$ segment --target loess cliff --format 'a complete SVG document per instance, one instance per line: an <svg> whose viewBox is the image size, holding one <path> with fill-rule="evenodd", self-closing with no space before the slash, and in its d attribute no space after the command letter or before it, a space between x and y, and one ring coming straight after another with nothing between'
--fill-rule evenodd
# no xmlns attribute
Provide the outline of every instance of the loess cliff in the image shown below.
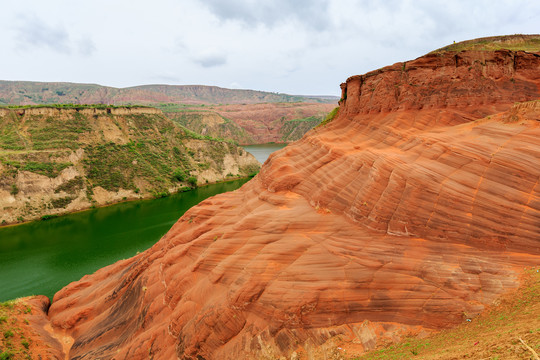
<svg viewBox="0 0 540 360"><path fill-rule="evenodd" d="M242 145L247 145L269 143L288 143L298 140L308 131L320 123L336 105L330 104L308 103L263 103L255 104L216 105L204 106L179 106L172 104L166 104L162 106L163 111L172 119L189 129L201 135L207 135L217 138L230 139Z"/></svg>
<svg viewBox="0 0 540 360"><path fill-rule="evenodd" d="M126 200L161 196L211 182L221 181L237 177L245 177L256 172L260 168L257 160L242 149L228 142L205 139L185 131L163 115L159 109L145 107L67 106L23 108L0 108L0 221L2 225L65 213Z"/></svg>
<svg viewBox="0 0 540 360"><path fill-rule="evenodd" d="M48 313L52 334L65 340L64 353L69 359L273 359L282 357L301 359L343 358L410 335L422 335L472 319L504 293L516 288L522 268L540 263L540 53L500 50L482 51L440 52L350 78L342 85L343 97L336 117L270 157L256 177L235 192L218 195L189 210L158 243L144 253L102 269L62 289L55 296ZM59 342L50 341L51 349L63 350Z"/></svg>

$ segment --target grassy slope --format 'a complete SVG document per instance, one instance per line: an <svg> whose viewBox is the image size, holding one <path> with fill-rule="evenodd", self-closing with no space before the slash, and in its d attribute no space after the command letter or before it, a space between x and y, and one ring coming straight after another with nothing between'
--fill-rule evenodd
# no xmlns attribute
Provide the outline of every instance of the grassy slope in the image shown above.
<svg viewBox="0 0 540 360"><path fill-rule="evenodd" d="M323 118L319 116L311 116L309 117L289 120L284 122L282 128L281 126L280 132L282 135L281 140L286 143L298 140L307 132L319 124L320 124Z"/></svg>
<svg viewBox="0 0 540 360"><path fill-rule="evenodd" d="M540 35L508 35L506 36L498 36L481 38L455 43L433 51L432 53L437 53L454 51L457 52L466 50L483 51L492 51L504 49L515 51L540 52Z"/></svg>
<svg viewBox="0 0 540 360"><path fill-rule="evenodd" d="M356 359L360 360L377 359L423 359L430 360L470 359L534 359L533 352L529 350L521 343L520 339L540 355L540 267L525 270L523 283L519 290L500 299L497 304L470 322L466 321L456 328L444 331L424 339L407 339L396 345L371 352Z"/></svg>
<svg viewBox="0 0 540 360"><path fill-rule="evenodd" d="M140 114L116 115L106 114L95 116L73 111L64 113L63 117L40 115L26 115L22 118L13 111L6 116L0 117L0 188L8 191L15 196L19 196L18 179L21 171L28 171L55 179L64 168L72 167L81 174L57 185L51 200L47 200L42 204L45 208L27 208L19 221L30 218L47 211L64 208L79 196L84 189L89 202L93 202L94 188L99 186L109 191L130 190L137 194L160 196L167 195L170 188L183 189L205 181L201 173L210 170L220 173L225 172L224 155L243 155L244 150L228 142L214 140L183 130L161 114ZM247 176L257 171L254 167L246 166L230 176ZM81 161L70 160L75 152L84 150Z"/></svg>
<svg viewBox="0 0 540 360"><path fill-rule="evenodd" d="M26 304L23 300L14 300L0 303L0 360L9 360L32 359L30 347L33 347L33 342L29 337L29 323L27 318L32 314L32 310L30 306Z"/></svg>

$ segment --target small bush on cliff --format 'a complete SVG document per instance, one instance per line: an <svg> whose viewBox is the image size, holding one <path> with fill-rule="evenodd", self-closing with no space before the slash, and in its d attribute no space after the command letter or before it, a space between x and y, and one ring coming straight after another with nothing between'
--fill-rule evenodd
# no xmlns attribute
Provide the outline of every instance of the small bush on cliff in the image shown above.
<svg viewBox="0 0 540 360"><path fill-rule="evenodd" d="M0 354L0 360L9 360L14 358L14 353L10 351L5 351L1 353Z"/></svg>
<svg viewBox="0 0 540 360"><path fill-rule="evenodd" d="M72 194L84 187L84 179L80 176L78 176L62 184L55 188L54 192L56 193L60 193L62 191Z"/></svg>
<svg viewBox="0 0 540 360"><path fill-rule="evenodd" d="M68 197L64 197L56 199L51 200L51 205L52 203L53 208L64 208L68 205L73 201L73 198L69 196Z"/></svg>
<svg viewBox="0 0 540 360"><path fill-rule="evenodd" d="M184 181L185 181L187 175L186 174L184 170L180 169L176 169L173 173L173 179L174 179L181 182Z"/></svg>
<svg viewBox="0 0 540 360"><path fill-rule="evenodd" d="M46 214L41 217L41 220L45 221L48 220L55 218L59 217L58 216L57 214Z"/></svg>
<svg viewBox="0 0 540 360"><path fill-rule="evenodd" d="M197 187L197 178L193 176L192 176L190 177L189 177L187 181L188 181L189 184L193 187Z"/></svg>
<svg viewBox="0 0 540 360"><path fill-rule="evenodd" d="M23 166L22 170L33 172L39 174L44 175L51 178L57 177L62 170L68 167L74 165L69 162L65 163L41 162L29 161Z"/></svg>
<svg viewBox="0 0 540 360"><path fill-rule="evenodd" d="M11 189L10 194L14 196L18 194L19 190L16 184L12 184L11 187Z"/></svg>

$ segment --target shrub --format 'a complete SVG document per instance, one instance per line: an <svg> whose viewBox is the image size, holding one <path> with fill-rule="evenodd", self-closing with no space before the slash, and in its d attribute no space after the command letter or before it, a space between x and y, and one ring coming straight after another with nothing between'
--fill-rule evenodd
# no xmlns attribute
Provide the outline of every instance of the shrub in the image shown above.
<svg viewBox="0 0 540 360"><path fill-rule="evenodd" d="M14 353L13 353L10 351L5 351L1 353L0 354L0 360L7 360L14 359Z"/></svg>
<svg viewBox="0 0 540 360"><path fill-rule="evenodd" d="M158 191L154 190L153 193L154 198L162 198L170 196L170 194L168 190Z"/></svg>
<svg viewBox="0 0 540 360"><path fill-rule="evenodd" d="M189 177L187 181L188 181L188 182L191 186L196 187L197 185L197 178L193 176Z"/></svg>
<svg viewBox="0 0 540 360"><path fill-rule="evenodd" d="M10 194L14 196L18 194L19 190L16 184L12 184L11 187L11 189Z"/></svg>
<svg viewBox="0 0 540 360"><path fill-rule="evenodd" d="M62 191L72 194L73 194L84 186L84 179L80 176L78 176L58 186L54 191L55 193L59 193Z"/></svg>
<svg viewBox="0 0 540 360"><path fill-rule="evenodd" d="M73 201L73 198L68 196L69 197L64 197L56 199L51 200L51 203L54 208L64 208L68 205Z"/></svg>
<svg viewBox="0 0 540 360"><path fill-rule="evenodd" d="M23 166L22 170L28 171L47 176L51 178L58 176L61 171L66 168L73 165L72 163L57 163L47 162L49 163L29 161Z"/></svg>
<svg viewBox="0 0 540 360"><path fill-rule="evenodd" d="M48 215L43 215L41 218L41 220L49 220L55 218L59 217L58 216L57 214L46 214Z"/></svg>
<svg viewBox="0 0 540 360"><path fill-rule="evenodd" d="M174 179L181 182L185 180L186 178L186 173L181 169L176 169L173 173L173 179Z"/></svg>

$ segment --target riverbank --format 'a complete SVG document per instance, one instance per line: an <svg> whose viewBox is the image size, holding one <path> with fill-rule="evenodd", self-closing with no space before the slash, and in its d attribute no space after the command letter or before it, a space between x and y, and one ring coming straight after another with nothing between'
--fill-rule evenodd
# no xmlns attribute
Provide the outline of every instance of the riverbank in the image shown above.
<svg viewBox="0 0 540 360"><path fill-rule="evenodd" d="M96 203L86 207L58 213L53 215L44 215L31 219L13 222L4 222L0 223L0 229L4 228L17 226L32 223L38 221L47 221L53 219L60 218L67 215L74 214L115 205L137 201L142 201L153 200L191 191L208 186L242 180L246 180L246 182L257 174L255 173L249 176L237 177L229 177L225 180L222 181L208 182L199 186L189 187L185 186L183 187L179 187L177 191L171 192L164 192L157 194L136 194L136 196L127 196L117 201L113 201L97 205Z"/></svg>
<svg viewBox="0 0 540 360"><path fill-rule="evenodd" d="M202 186L191 191L173 194L167 197L119 203L70 214L46 221L36 221L14 226L0 228L0 275L0 302L34 294L42 294L51 298L61 288L71 282L119 260L129 258L155 244L187 210L209 197L237 189L250 180L246 178Z"/></svg>
<svg viewBox="0 0 540 360"><path fill-rule="evenodd" d="M199 136L183 129L166 117L159 109L139 107L76 108L56 106L16 109L0 109L0 127L4 130L0 140L0 225L20 223L82 210L124 201L164 196L190 187L247 176L257 171L261 167L254 157L241 148L229 142Z"/></svg>

